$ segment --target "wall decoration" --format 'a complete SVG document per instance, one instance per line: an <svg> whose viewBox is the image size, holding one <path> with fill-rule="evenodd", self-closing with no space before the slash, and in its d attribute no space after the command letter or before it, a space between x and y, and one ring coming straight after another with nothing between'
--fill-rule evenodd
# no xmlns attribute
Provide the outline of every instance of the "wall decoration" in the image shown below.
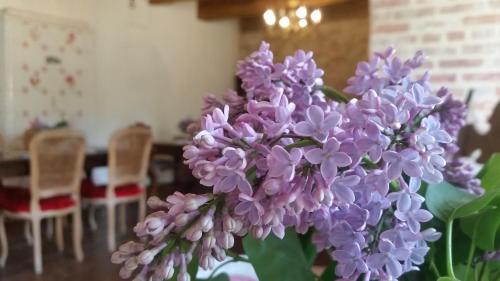
<svg viewBox="0 0 500 281"><path fill-rule="evenodd" d="M30 125L33 120L38 119L49 124L53 124L63 120L68 122L71 126L84 132L91 127L92 110L95 105L95 87L94 78L90 75L95 65L93 46L94 35L89 26L82 22L44 15L9 8L2 10L0 17L1 24L4 28L1 36L0 77L0 135L4 136L4 150L13 150L22 147L19 140L23 133Z"/></svg>

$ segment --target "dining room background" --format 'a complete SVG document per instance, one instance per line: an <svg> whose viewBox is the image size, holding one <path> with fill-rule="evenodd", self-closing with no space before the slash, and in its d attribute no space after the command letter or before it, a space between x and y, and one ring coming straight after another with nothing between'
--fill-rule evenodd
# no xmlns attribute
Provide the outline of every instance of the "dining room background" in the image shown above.
<svg viewBox="0 0 500 281"><path fill-rule="evenodd" d="M315 52L318 63L326 68L325 82L341 89L352 72L354 62L367 58L368 53L390 45L396 46L401 54L408 55L422 48L428 57L427 66L433 70L432 80L450 87L454 93L465 99L469 90L474 90L469 119L483 135L489 130L488 121L500 96L500 89L494 84L499 75L498 28L500 5L497 0L479 1L446 1L372 0L342 1L338 4L323 9L324 16L322 24L302 34L290 36L269 32L259 16L245 17L240 20L224 17L203 21L197 18L195 1L186 1L165 5L151 5L145 1L120 1L118 5L116 1L32 1L2 0L0 8L9 7L87 23L93 35L91 43L94 48L93 62L85 76L92 76L94 92L86 95L95 96L97 103L84 111L92 111L88 118L94 117L107 122L96 122L88 132L91 142L96 145L103 145L111 128L132 122L140 121L150 124L159 138L169 138L178 133L178 121L169 116L194 117L201 105L199 97L207 93L221 94L234 87L234 61L249 54L263 40L270 41L278 59L300 46ZM177 25L189 30L190 37L178 30ZM190 73L189 78L181 73ZM24 117L32 119L38 116Z"/></svg>
<svg viewBox="0 0 500 281"><path fill-rule="evenodd" d="M233 257L239 262L220 271L230 274L230 281L257 281L258 264L237 255L246 249L239 234L227 230L233 221L222 223L221 214L253 217L252 227L240 228L243 237L282 234L286 228L254 227L261 216L252 216L271 206L271 197L286 196L291 177L306 184L323 178L326 188L306 198L296 199L309 191L294 193L286 210L313 209L329 200L331 209L348 210L366 187L372 185L369 175L383 182L382 198L393 191L411 190L412 211L431 211L415 191L416 174L423 174L424 159L411 178L401 161L429 158L436 167L449 160L452 164L438 168L448 182L467 185L467 198L482 194L480 176L492 177L485 182L500 185L500 176L491 170L477 173L486 162L486 167L500 167L500 15L500 0L0 0L0 281L118 280L140 266L135 253L122 254L135 246L142 250L147 244L120 244L148 231L162 239L172 234L163 220L154 231L137 222L146 215L146 196L151 196L147 211L157 207L164 211L184 200L193 200L189 214L214 210L215 223L225 231L206 239L235 247ZM35 161L43 157L50 168L68 168L67 161L78 167L70 173L76 180L70 197L62 193L51 200L33 200L40 172ZM301 248L314 253L306 268L307 276L329 271L333 252L318 254L300 236ZM436 140L447 141L439 129L419 139L417 134L429 131L441 125L454 132L455 144L430 148ZM433 93L442 85L452 93L438 102L425 79L413 81L407 73L422 75L429 70ZM35 138L37 134L50 138L64 137L72 140L71 148L57 150ZM481 257L472 259L473 254L489 254L500 261L500 251L481 252L472 245L471 264L475 275L480 275ZM345 160L335 164L335 179L323 175L332 153ZM421 268L421 272L435 270L444 274L444 257L436 255L439 262ZM169 250L145 249L145 263L159 253L171 254L169 247L160 243ZM198 278L212 281L219 268L198 271ZM33 233L43 233L43 254L33 246ZM62 212L39 224L40 214L52 208ZM465 229L457 238L464 248L473 239ZM333 193L334 183L341 176L352 180L338 183L344 194ZM81 245L64 248L64 234ZM491 225L498 228L493 245L500 245L500 220ZM415 58L400 65L388 46L394 47L400 59ZM397 112L392 120L383 125L378 117ZM182 251L191 243L179 235L174 240L184 242L177 250ZM263 271L279 276L264 258ZM418 154L399 156L404 148L419 150ZM209 231L193 232L191 238L204 239ZM325 159L314 159L308 152L321 150ZM498 205L481 211L499 213L500 201L490 201ZM327 132L322 136L296 127L312 128ZM296 262L297 257L279 252L284 261ZM407 87L397 102L392 90ZM390 212L377 219L389 218L408 224ZM276 212L270 221L282 223L284 215ZM373 114L373 119L355 122L355 117ZM382 220L372 232L381 239ZM419 49L425 53L425 63L416 70L420 62ZM389 179L389 165L400 175ZM45 171L55 183L58 172ZM363 222L355 232L363 232L369 223ZM441 193L442 204L446 206L449 195ZM227 202L222 185L229 182ZM226 257L217 249L212 253L222 260ZM61 213L74 215L73 219L61 219ZM275 100L263 95L276 90ZM125 266L111 265L112 251L117 250L112 261ZM286 265L291 276L297 267ZM439 116L442 107L452 113ZM457 268L457 275L466 274L464 268ZM373 191L365 197L378 200ZM233 197L238 204L225 206ZM329 120L335 129L324 129ZM365 145L365 156L356 155ZM237 205L243 215L232 213ZM161 202L172 193L171 202ZM198 210L193 202L204 202ZM260 281L282 281L277 277ZM300 93L311 94L301 101ZM416 104L422 108L405 111ZM460 183L447 180L454 175ZM455 230L464 228L457 220ZM461 247L455 256L466 253ZM369 251L379 251L374 243ZM376 86L377 95L368 90Z"/></svg>
<svg viewBox="0 0 500 281"><path fill-rule="evenodd" d="M76 20L87 23L94 35L92 43L94 47L93 66L85 74L95 78L94 92L85 93L95 97L95 103L86 109L89 118L94 118L91 127L83 128L91 145L102 146L106 144L108 135L116 128L135 122L144 122L153 127L156 137L166 139L179 133L177 126L180 119L197 115L201 106L201 97L208 92L220 94L233 87L235 67L234 62L238 57L238 22L234 19L211 22L197 20L196 1L186 1L172 5L162 5L152 6L146 1L136 1L134 7L130 6L129 1L103 0L80 1L76 0L19 1L15 0L1 0L0 8L15 8L64 19ZM12 124L10 126L24 127L26 123Z"/></svg>

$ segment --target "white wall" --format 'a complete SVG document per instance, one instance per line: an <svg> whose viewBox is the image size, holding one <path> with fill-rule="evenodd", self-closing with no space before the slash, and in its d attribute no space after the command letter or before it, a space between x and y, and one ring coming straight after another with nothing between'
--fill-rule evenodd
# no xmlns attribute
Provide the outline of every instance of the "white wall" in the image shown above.
<svg viewBox="0 0 500 281"><path fill-rule="evenodd" d="M236 20L208 22L197 20L196 1L188 1L167 5L149 5L146 0L136 0L136 8L130 8L127 0L0 0L0 8L11 7L86 21L93 28L96 35L96 67L95 71L97 96L95 129L88 137L91 144L103 145L112 131L135 121L142 121L152 125L157 139L167 139L177 133L177 122L186 116L197 117L201 103L201 97L208 92L221 93L233 86L235 65L238 57L238 24Z"/></svg>

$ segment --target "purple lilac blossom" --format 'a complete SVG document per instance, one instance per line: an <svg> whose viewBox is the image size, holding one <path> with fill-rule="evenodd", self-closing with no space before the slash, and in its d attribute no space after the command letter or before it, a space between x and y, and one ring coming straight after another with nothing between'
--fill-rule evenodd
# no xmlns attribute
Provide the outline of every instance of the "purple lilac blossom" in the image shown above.
<svg viewBox="0 0 500 281"><path fill-rule="evenodd" d="M125 244L113 256L113 262L124 264L120 275L125 279L136 275L136 280L162 280L170 278L177 271L179 280L190 280L185 267L196 256L202 269L211 269L216 261L223 260L234 243L235 236L251 235L261 240L272 234L282 239L286 227L293 228L300 234L315 229L312 239L318 250L326 250L337 263L336 274L343 280L396 280L406 272L416 270L422 264L429 249L427 243L438 240L441 235L431 228L422 229L421 223L429 221L433 216L423 208L425 199L418 193L422 180L433 184L442 181L448 151L445 147L456 141L456 131L461 125L461 106L451 102L442 89L437 95L432 91L428 72L419 77L412 77L412 72L423 64L424 56L421 51L407 61L396 57L394 48L376 54L370 61L359 64L345 91L357 96L346 103L328 100L321 91L323 71L317 67L311 52L298 51L281 62L275 62L269 44L263 42L258 51L238 63L238 74L247 97L239 97L230 92L221 100L212 95L206 98L198 131L190 144L184 147L185 162L210 193L199 195L175 193L164 201L154 197L149 200L149 206L157 211L136 226L135 230L142 242Z"/></svg>

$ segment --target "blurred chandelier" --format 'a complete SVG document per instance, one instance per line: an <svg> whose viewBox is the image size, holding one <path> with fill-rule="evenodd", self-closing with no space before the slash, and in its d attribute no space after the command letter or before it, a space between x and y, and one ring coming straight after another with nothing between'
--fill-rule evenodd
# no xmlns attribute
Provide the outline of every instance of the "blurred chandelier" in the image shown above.
<svg viewBox="0 0 500 281"><path fill-rule="evenodd" d="M270 27L278 26L284 30L299 31L297 30L305 29L312 24L319 24L322 19L322 14L320 9L315 9L310 11L310 9L304 5L300 5L295 1L290 1L288 6L283 8L277 9L276 11L270 8L266 10L263 14L263 19L265 24Z"/></svg>

